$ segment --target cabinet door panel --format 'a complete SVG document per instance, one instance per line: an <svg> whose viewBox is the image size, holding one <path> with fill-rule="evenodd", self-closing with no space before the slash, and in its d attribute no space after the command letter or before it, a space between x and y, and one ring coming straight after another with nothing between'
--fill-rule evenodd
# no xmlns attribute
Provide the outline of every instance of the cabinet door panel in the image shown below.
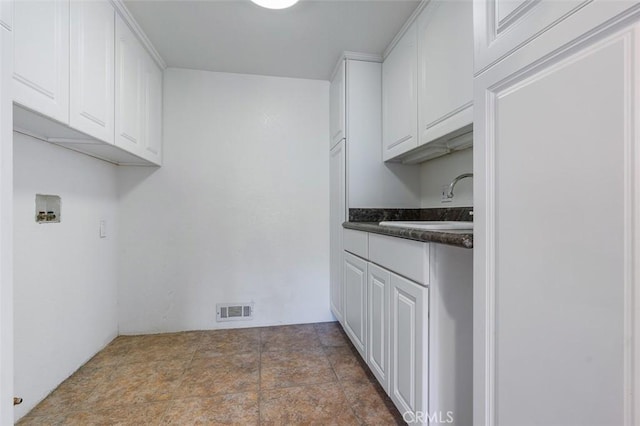
<svg viewBox="0 0 640 426"><path fill-rule="evenodd" d="M143 95L142 86L144 58L141 46L127 25L120 17L116 15L116 89L115 98L116 104L115 141L116 145L135 154L141 155L144 149L143 142Z"/></svg>
<svg viewBox="0 0 640 426"><path fill-rule="evenodd" d="M14 101L22 105L65 124L69 124L69 2L61 0L51 1L19 1L14 4Z"/></svg>
<svg viewBox="0 0 640 426"><path fill-rule="evenodd" d="M345 114L346 90L345 86L346 82L346 66L345 61L343 61L330 85L330 148L332 148L341 140L345 137Z"/></svg>
<svg viewBox="0 0 640 426"><path fill-rule="evenodd" d="M155 162L157 164L161 164L162 146L162 71L155 63L150 56L145 54L146 58L143 80L143 96L144 102L143 107L143 124L145 132L143 136L144 144L143 156L148 160Z"/></svg>
<svg viewBox="0 0 640 426"><path fill-rule="evenodd" d="M530 48L524 48L477 79L475 106L483 105L476 118L475 184L476 209L474 291L474 374L475 424L531 425L544 424L633 424L624 414L630 412L633 391L629 363L633 357L628 333L634 307L628 295L639 291L640 280L631 273L640 247L640 237L635 227L640 223L640 200L638 127L636 113L640 99L637 84L640 33L639 14L632 27L614 26L559 51L552 59L534 63ZM551 219L539 220L548 209L560 205Z"/></svg>
<svg viewBox="0 0 640 426"><path fill-rule="evenodd" d="M378 380L384 389L388 391L389 340L389 300L390 272L383 269L369 262L368 267L368 322L367 326L368 332L368 354L367 363Z"/></svg>
<svg viewBox="0 0 640 426"><path fill-rule="evenodd" d="M347 334L362 357L366 359L366 347L367 296L366 292L367 288L367 262L344 251L344 277L343 281L344 291L344 327Z"/></svg>
<svg viewBox="0 0 640 426"><path fill-rule="evenodd" d="M417 34L416 24L414 23L383 62L383 157L385 161L407 152L417 146Z"/></svg>
<svg viewBox="0 0 640 426"><path fill-rule="evenodd" d="M471 1L436 2L430 2L418 19L419 75L419 118L420 144L427 143L472 123L473 119L472 105L473 101L473 10Z"/></svg>
<svg viewBox="0 0 640 426"><path fill-rule="evenodd" d="M584 0L557 1L552 0L485 0L474 2L475 73L479 74L518 49L533 42L537 44L536 38L544 39L543 44L557 47L586 32L632 7L637 7L637 2L630 1ZM548 31L560 23L564 27L563 31L554 34ZM549 53L554 49L550 49L540 54ZM556 43L547 44L555 39Z"/></svg>
<svg viewBox="0 0 640 426"><path fill-rule="evenodd" d="M428 409L428 396L427 392L428 374L428 296L427 289L392 273L390 278L391 326L390 339L391 351L390 358L391 362L389 392L391 398L401 413L414 413L406 416L405 420L425 415Z"/></svg>
<svg viewBox="0 0 640 426"><path fill-rule="evenodd" d="M114 143L114 104L115 100L114 83L115 56L114 49L115 13L112 5L106 1L71 1L71 56L70 77L71 81L70 94L70 126L108 143Z"/></svg>
<svg viewBox="0 0 640 426"><path fill-rule="evenodd" d="M343 277L343 231L342 224L345 220L345 142L343 139L330 153L330 264L330 303L331 309L335 317L344 325L343 318L343 287L342 283Z"/></svg>

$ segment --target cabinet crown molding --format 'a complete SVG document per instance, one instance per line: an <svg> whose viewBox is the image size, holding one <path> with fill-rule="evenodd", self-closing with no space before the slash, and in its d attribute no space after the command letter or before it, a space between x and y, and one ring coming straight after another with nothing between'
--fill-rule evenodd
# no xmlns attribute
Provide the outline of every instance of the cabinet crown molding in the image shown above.
<svg viewBox="0 0 640 426"><path fill-rule="evenodd" d="M159 67L163 70L167 68L167 64L153 45L128 9L124 4L122 0L110 0L117 12L127 24L148 52Z"/></svg>
<svg viewBox="0 0 640 426"><path fill-rule="evenodd" d="M340 56L335 66L330 77L329 81L332 81L335 77L343 61L348 60L356 60L365 62L369 62L382 63L384 58L378 54L365 53L348 51L344 51Z"/></svg>

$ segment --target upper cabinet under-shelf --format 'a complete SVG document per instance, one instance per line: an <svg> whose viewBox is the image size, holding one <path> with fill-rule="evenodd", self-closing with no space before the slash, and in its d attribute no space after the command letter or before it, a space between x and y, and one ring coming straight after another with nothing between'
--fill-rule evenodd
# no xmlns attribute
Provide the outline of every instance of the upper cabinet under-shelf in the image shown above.
<svg viewBox="0 0 640 426"><path fill-rule="evenodd" d="M406 163L417 163L441 156L454 151L472 146L473 100L473 6L471 0L456 2L430 1L413 21L387 55L383 64L383 157L385 161L396 161Z"/></svg>
<svg viewBox="0 0 640 426"><path fill-rule="evenodd" d="M120 2L102 1L53 0L44 2L16 1L14 7L14 100L16 107L14 130L120 165L161 165L162 89L162 69L131 28L136 26Z"/></svg>

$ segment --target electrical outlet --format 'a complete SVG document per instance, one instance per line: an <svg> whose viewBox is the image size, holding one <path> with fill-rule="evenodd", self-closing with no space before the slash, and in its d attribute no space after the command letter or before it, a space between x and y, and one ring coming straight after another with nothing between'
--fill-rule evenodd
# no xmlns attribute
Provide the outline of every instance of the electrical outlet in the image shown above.
<svg viewBox="0 0 640 426"><path fill-rule="evenodd" d="M441 188L441 203L448 203L452 202L453 198L450 198L448 197L449 185L443 185Z"/></svg>
<svg viewBox="0 0 640 426"><path fill-rule="evenodd" d="M100 238L105 238L107 237L106 220L101 220L100 223L99 232Z"/></svg>

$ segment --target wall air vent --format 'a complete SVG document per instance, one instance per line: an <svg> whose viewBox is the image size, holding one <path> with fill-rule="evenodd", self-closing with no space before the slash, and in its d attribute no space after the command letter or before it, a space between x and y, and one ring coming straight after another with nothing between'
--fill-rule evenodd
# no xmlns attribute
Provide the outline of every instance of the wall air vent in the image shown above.
<svg viewBox="0 0 640 426"><path fill-rule="evenodd" d="M216 320L219 322L225 321L244 320L249 320L253 319L253 303L226 303L224 304L216 304Z"/></svg>

